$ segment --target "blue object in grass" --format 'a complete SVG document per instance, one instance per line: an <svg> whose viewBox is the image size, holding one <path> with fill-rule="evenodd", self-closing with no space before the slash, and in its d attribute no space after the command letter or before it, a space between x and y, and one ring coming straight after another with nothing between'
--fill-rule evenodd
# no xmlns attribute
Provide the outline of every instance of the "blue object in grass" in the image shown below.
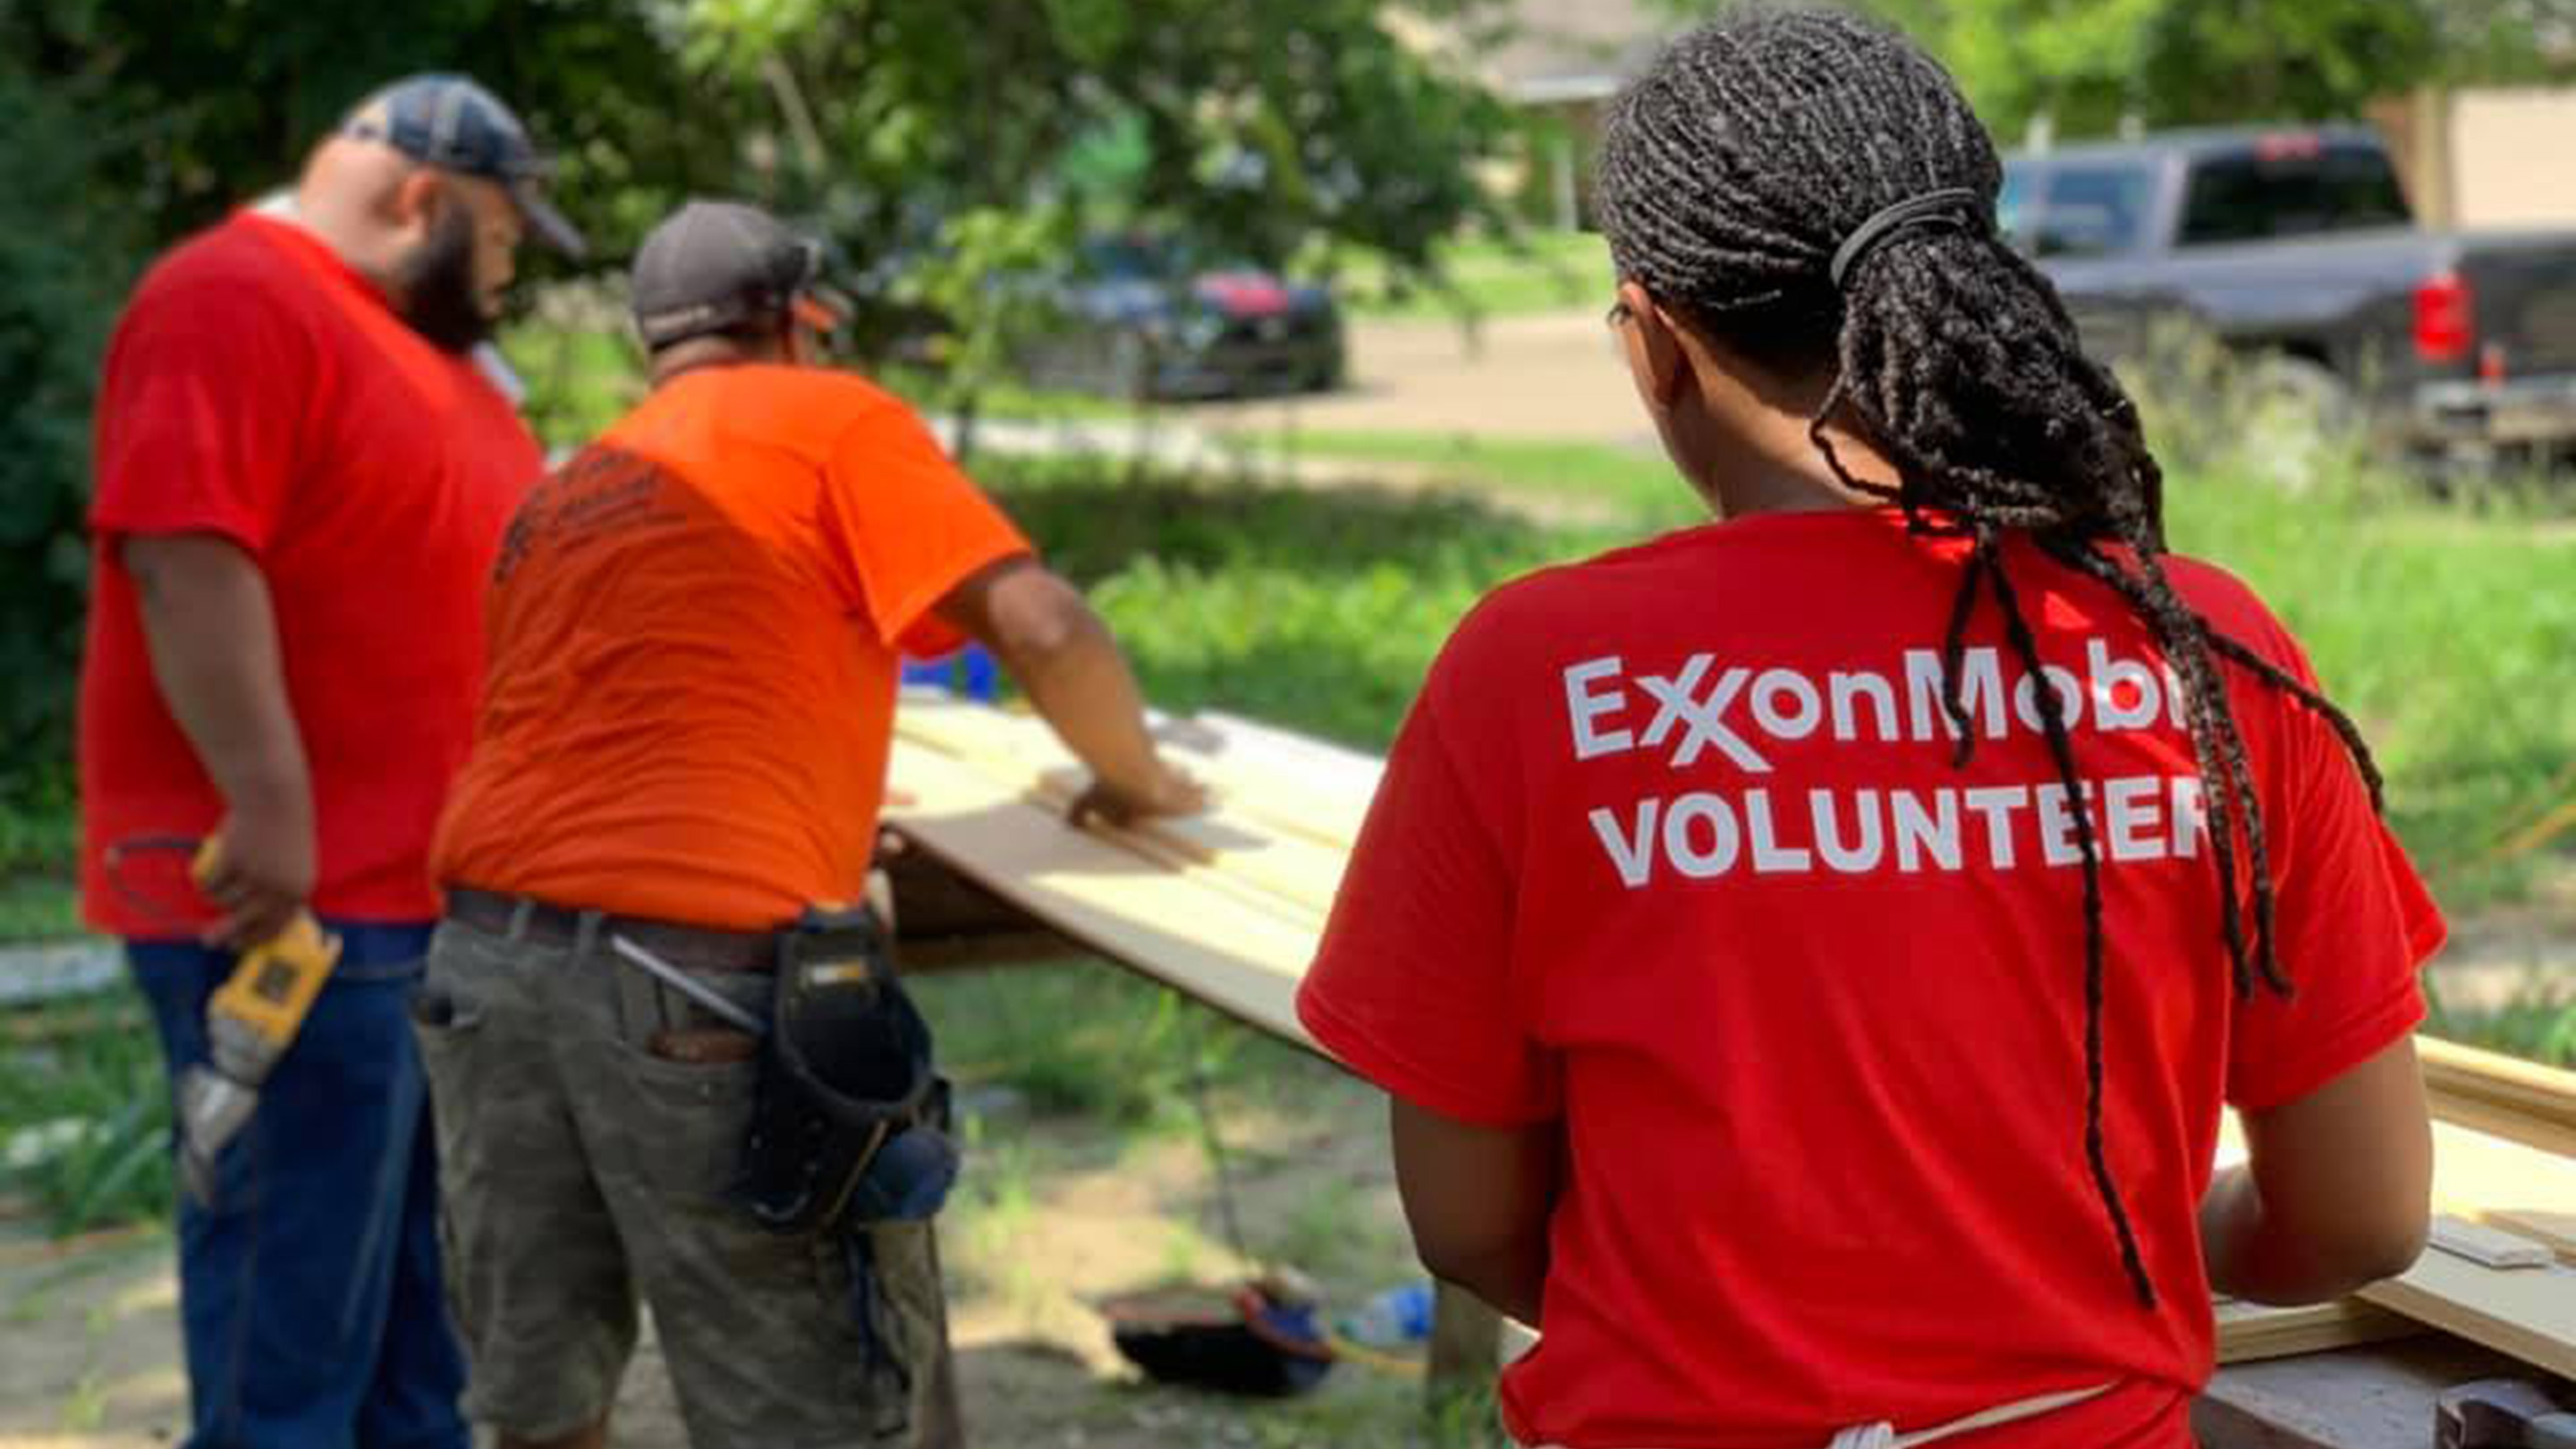
<svg viewBox="0 0 2576 1449"><path fill-rule="evenodd" d="M1342 1332L1353 1341L1371 1348L1395 1349L1426 1340L1430 1336L1434 1315L1434 1292L1428 1281L1415 1281L1382 1291L1374 1295L1342 1324Z"/></svg>
<svg viewBox="0 0 2576 1449"><path fill-rule="evenodd" d="M986 703L997 702L1000 671L993 657L982 645L970 643L955 653L933 660L906 659L902 664L900 682L906 685L923 684L944 687L966 698Z"/></svg>

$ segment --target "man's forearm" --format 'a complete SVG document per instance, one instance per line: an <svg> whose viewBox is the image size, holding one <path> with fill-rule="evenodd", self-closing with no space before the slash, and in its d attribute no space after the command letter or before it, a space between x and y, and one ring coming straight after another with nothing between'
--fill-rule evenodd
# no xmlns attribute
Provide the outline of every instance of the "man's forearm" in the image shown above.
<svg viewBox="0 0 2576 1449"><path fill-rule="evenodd" d="M253 560L230 542L208 535L137 536L125 544L124 560L137 585L149 655L162 695L208 774L233 810L255 810L310 823L313 806L308 766L287 691L273 607L265 579Z"/></svg>
<svg viewBox="0 0 2576 1449"><path fill-rule="evenodd" d="M1038 711L1060 735L1069 749L1100 779L1116 787L1138 789L1154 778L1158 753L1142 722L1145 704L1136 681L1106 628L1094 620L1077 627L1059 646L1020 660L1004 660Z"/></svg>

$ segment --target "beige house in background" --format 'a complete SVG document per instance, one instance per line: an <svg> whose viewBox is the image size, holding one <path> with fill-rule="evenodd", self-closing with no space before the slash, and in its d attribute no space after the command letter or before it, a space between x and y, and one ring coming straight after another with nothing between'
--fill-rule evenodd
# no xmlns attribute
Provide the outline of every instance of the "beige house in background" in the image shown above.
<svg viewBox="0 0 2576 1449"><path fill-rule="evenodd" d="M1593 163L1604 106L1679 26L1668 9L1640 0L1517 0L1503 9L1504 38L1487 45L1427 30L1421 39L1451 55L1524 112L1559 123L1522 164L1502 169L1493 179L1499 191L1541 190L1546 218L1561 227L1588 225ZM2427 228L2576 227L2576 88L2431 91L2372 107L2369 117L2385 134L2421 221Z"/></svg>
<svg viewBox="0 0 2576 1449"><path fill-rule="evenodd" d="M1588 224L1592 173L1603 110L1625 82L1640 71L1678 24L1669 12L1644 0L1517 0L1495 17L1500 33L1467 35L1431 25L1399 27L1425 49L1445 56L1534 119L1555 124L1537 127L1537 141L1524 160L1497 168L1490 180L1498 192L1541 192L1547 221L1566 229Z"/></svg>
<svg viewBox="0 0 2576 1449"><path fill-rule="evenodd" d="M2576 89L2430 91L2374 109L2373 117L2387 137L2422 223L2433 228L2576 227Z"/></svg>

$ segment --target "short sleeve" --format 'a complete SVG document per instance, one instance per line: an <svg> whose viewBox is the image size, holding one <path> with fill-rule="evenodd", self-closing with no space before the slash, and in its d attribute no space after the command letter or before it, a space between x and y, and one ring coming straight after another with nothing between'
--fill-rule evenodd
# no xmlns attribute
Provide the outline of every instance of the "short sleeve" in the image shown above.
<svg viewBox="0 0 2576 1449"><path fill-rule="evenodd" d="M1468 790L1471 765L1458 757L1444 727L1435 684L1416 704L1395 745L1337 895L1319 951L1297 997L1300 1019L1319 1044L1347 1067L1404 1100L1451 1118L1491 1126L1525 1126L1561 1115L1561 1088L1554 1060L1528 1032L1510 984L1515 890L1507 857Z"/></svg>
<svg viewBox="0 0 2576 1449"><path fill-rule="evenodd" d="M2426 1015L2418 968L2440 948L2448 928L2409 858L2374 810L2358 770L2326 722L2287 696L2270 695L2283 715L2279 804L2266 823L2275 890L2277 956L2296 991L2288 1000L2265 988L2237 1006L2230 1048L2227 1100L2242 1110L2261 1111L2296 1100L2373 1057L2416 1028ZM2314 678L2293 649L2292 670L2308 682Z"/></svg>
<svg viewBox="0 0 2576 1449"><path fill-rule="evenodd" d="M1027 539L946 455L926 427L904 407L889 401L878 406L845 437L829 463L824 515L829 544L843 579L847 607L869 619L882 642L917 657L932 657L957 648L964 641L931 612L938 602L976 572L999 560L1033 551Z"/></svg>
<svg viewBox="0 0 2576 1449"><path fill-rule="evenodd" d="M89 516L93 530L102 534L209 532L230 538L255 555L264 553L285 510L296 467L297 439L312 393L313 349L289 303L254 283L212 274L156 278L134 299L112 341L97 408L95 489Z"/></svg>

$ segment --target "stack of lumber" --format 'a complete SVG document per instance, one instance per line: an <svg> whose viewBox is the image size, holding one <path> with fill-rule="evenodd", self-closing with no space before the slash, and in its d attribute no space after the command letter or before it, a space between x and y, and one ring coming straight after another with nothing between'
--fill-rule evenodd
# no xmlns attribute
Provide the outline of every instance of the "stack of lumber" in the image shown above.
<svg viewBox="0 0 2576 1449"><path fill-rule="evenodd" d="M1063 816L1085 777L1040 721L969 703L914 695L899 712L891 777L903 804L886 821L914 847L1098 953L1283 1039L1315 1049L1295 1018L1292 1001L1381 771L1378 760L1246 720L1206 715L1168 734L1174 753L1213 787L1216 805L1203 816L1073 830ZM2427 1039L2420 1042L2436 1114L2436 1211L2457 1222L2413 1270L2342 1303L2293 1310L2221 1303L2221 1359L2233 1362L2311 1352L2436 1328L2562 1375L2576 1376L2576 1075ZM2494 1266L2463 1254L2496 1246L2466 1225L2506 1235L2524 1266Z"/></svg>

